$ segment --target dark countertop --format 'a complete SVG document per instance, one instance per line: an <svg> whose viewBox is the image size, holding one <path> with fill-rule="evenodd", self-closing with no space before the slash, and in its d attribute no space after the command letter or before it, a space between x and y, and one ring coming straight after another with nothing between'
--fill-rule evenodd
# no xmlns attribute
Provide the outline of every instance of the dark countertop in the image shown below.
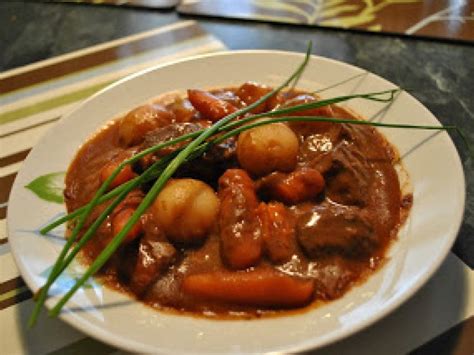
<svg viewBox="0 0 474 355"><path fill-rule="evenodd" d="M222 20L198 19L202 26L221 40L231 49L277 49L303 52L309 39L314 43L314 53L356 65L379 75L406 89L425 105L443 124L454 124L463 128L470 140L474 143L474 45L403 37L284 25ZM82 48L174 22L184 18L171 11L162 12L128 8L69 4L2 2L0 6L0 70L3 71ZM454 249L455 253L472 268L474 264L474 170L472 158L468 156L467 149L456 134L451 134L463 161L467 185L467 194L465 218Z"/></svg>

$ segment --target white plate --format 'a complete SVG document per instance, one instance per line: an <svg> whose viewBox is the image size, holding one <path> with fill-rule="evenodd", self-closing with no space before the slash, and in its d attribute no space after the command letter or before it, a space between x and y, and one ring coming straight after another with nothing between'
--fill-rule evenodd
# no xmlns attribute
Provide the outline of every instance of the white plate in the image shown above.
<svg viewBox="0 0 474 355"><path fill-rule="evenodd" d="M62 314L62 319L91 336L118 347L137 352L190 353L195 352L249 352L298 351L322 346L347 336L367 326L391 312L418 290L435 271L448 253L460 226L464 210L465 188L462 166L454 146L448 135L443 132L387 129L383 132L399 150L405 166L409 173L414 193L414 204L409 219L389 252L390 260L363 285L355 287L341 299L301 314L248 321L242 320L212 320L157 312L99 285L78 291ZM180 89L237 85L249 80L275 85L281 83L303 59L302 54L270 51L243 51L206 55L151 69L118 82L88 100L72 113L61 120L35 147L26 160L14 184L8 210L8 224L9 238L14 255L23 277L30 288L36 291L44 282L44 271L53 263L59 252L62 242L60 238L41 237L34 231L65 209L60 205L45 202L23 187L37 176L57 171L65 171L78 148L93 132L107 121L164 92ZM359 68L321 57L312 57L299 86L311 90L322 88L364 72ZM433 115L409 94L403 92L378 119L388 122L420 124L440 124ZM394 88L394 85L375 75L367 74L325 92L324 97L358 92L362 93ZM383 108L384 104L357 99L346 105L366 117L372 117ZM64 292L64 282L55 288L55 292Z"/></svg>

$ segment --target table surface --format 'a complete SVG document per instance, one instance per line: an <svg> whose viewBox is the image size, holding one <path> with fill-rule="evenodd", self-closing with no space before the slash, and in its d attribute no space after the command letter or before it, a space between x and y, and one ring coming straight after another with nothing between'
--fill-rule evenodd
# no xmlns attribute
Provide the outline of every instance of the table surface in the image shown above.
<svg viewBox="0 0 474 355"><path fill-rule="evenodd" d="M275 49L303 52L309 39L314 43L313 53L353 64L377 74L406 89L420 101L444 124L454 124L463 128L469 139L474 143L474 48L472 44L447 42L374 34L286 25L211 19L198 19L199 24L209 33L219 39L230 49ZM140 9L85 5L21 2L1 2L0 7L0 72L129 35L189 18L177 15L174 11L152 11ZM469 157L467 148L456 134L451 134L461 156L465 171L467 193L465 217L453 251L469 268L474 267L474 175L473 160Z"/></svg>

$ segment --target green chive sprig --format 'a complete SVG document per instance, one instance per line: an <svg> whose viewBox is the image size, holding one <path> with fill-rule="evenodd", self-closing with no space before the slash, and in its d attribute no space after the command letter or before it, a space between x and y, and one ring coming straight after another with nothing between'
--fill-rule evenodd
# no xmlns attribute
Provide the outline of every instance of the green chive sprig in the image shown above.
<svg viewBox="0 0 474 355"><path fill-rule="evenodd" d="M292 83L293 88L301 76L309 60L311 49L310 43L304 60L293 74L282 84L252 104L225 117L206 129L190 133L146 149L121 163L100 187L90 202L84 206L42 228L40 232L45 234L65 222L76 219L74 228L58 258L45 284L38 292L36 298L36 304L29 321L29 327L34 325L45 301L51 286L82 248L94 235L98 228L105 219L127 195L131 191L145 183L155 180L153 185L124 227L101 252L84 274L67 293L63 296L49 313L52 316L57 316L62 308L79 288L104 265L115 252L131 229L153 202L168 180L184 162L188 162L200 156L212 146L244 131L259 126L279 122L303 121L308 122L327 122L353 124L392 128L402 128L432 130L456 130L467 144L466 136L455 126L429 126L386 123L318 116L291 116L291 113L335 104L357 98L381 102L392 102L399 89L394 89L371 93L348 95L278 109L265 113L252 115L236 120L260 105ZM186 146L178 149L153 164L143 174L106 193L111 183L124 167L137 161L147 155L188 140L192 140ZM114 199L84 233L79 241L73 246L92 211L96 206L111 199ZM265 120L256 120L260 118L269 118Z"/></svg>
<svg viewBox="0 0 474 355"><path fill-rule="evenodd" d="M223 118L207 129L203 131L176 156L166 167L150 190L122 230L117 234L106 248L101 253L85 273L51 311L50 314L54 315L58 314L61 308L80 286L92 275L99 270L116 250L129 231L153 201L164 185L167 181L199 144L217 132L220 128L233 119L250 111L280 91L301 75L305 68L309 60L312 44L310 43L303 61L297 69L284 83L261 98L254 103ZM61 272L59 272L69 265L65 263L65 259L72 245L76 240L85 222L95 206L97 205L113 180L127 164L130 164L149 153L144 151L119 165L100 187L89 204L85 206L84 210L77 214L78 220L69 238L59 256L48 278L46 283L39 291L35 308L29 320L29 326L33 326L47 297L49 289ZM139 185L139 180L137 179L121 191L117 198L122 197L128 189L132 189ZM188 138L180 137L181 142ZM160 148L152 147L157 150Z"/></svg>
<svg viewBox="0 0 474 355"><path fill-rule="evenodd" d="M327 99L304 104L297 105L259 114L249 116L237 121L230 122L218 129L218 133L227 131L243 124L260 118L276 116L295 112L303 110L312 109L330 105L358 98L381 102L388 102L392 101L395 94L401 90L392 88L391 90L361 94L350 95ZM127 165L132 164L147 155L176 144L196 137L205 130L199 130L151 147L146 149L135 155L118 166L116 172L111 176L115 176ZM41 229L40 233L44 235L60 225L82 214L92 202L92 201L84 206L54 221ZM118 195L123 189L127 188L127 184L135 184L138 178L135 178L130 181L99 197L96 201L97 205ZM328 122L340 122L339 119L327 117Z"/></svg>

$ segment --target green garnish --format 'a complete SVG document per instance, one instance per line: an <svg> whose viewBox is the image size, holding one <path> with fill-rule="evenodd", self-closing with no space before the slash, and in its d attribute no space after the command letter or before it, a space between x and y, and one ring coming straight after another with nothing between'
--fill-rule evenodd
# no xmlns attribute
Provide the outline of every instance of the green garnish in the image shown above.
<svg viewBox="0 0 474 355"><path fill-rule="evenodd" d="M283 108L260 114L251 115L236 121L232 120L249 112L291 84L295 85L302 74L309 60L311 49L310 42L304 60L293 74L282 84L252 104L223 118L208 128L182 136L146 149L121 163L100 187L90 202L84 206L44 227L40 232L45 234L60 225L73 219L75 220L74 228L53 267L44 286L39 290L35 297L36 303L28 323L30 327L35 324L46 299L51 286L82 248L94 235L98 228L105 219L126 196L129 192L143 184L155 180L154 184L121 231L110 242L73 286L58 302L50 312L50 316L57 316L65 304L82 285L104 265L117 249L131 229L142 215L153 202L168 180L184 162L190 161L200 156L212 146L221 142L246 130L262 125L278 122L298 121L329 122L365 125L394 128L403 128L437 130L456 130L465 141L465 135L455 126L427 126L400 124L392 124L317 116L290 116L294 112L321 107L342 102L356 98L382 102L391 102L400 89L395 89L372 93L349 95ZM147 155L162 149L192 139L190 143L157 161L139 176L106 193L111 183L124 167L137 161ZM85 232L79 241L73 246L92 211L96 206L110 199L114 199ZM268 116L267 120L254 121Z"/></svg>
<svg viewBox="0 0 474 355"><path fill-rule="evenodd" d="M260 114L253 115L243 119L226 124L219 128L217 132L223 132L253 120L260 118L275 116L290 113L307 109L311 109L325 106L353 99L358 98L382 102L390 102L396 93L400 91L398 88L384 91L371 93L350 95L303 104ZM153 153L159 150L196 137L205 130L202 130L190 133L146 149L121 163L111 176L115 177L125 165L132 164L148 154ZM40 233L44 235L60 225L80 215L91 205L93 200L84 206L67 215L62 217L41 229ZM135 184L138 177L126 183L103 195L96 200L96 205L104 202L116 196L130 184ZM327 117L326 122L340 122L339 119ZM388 98L378 97L389 94Z"/></svg>

